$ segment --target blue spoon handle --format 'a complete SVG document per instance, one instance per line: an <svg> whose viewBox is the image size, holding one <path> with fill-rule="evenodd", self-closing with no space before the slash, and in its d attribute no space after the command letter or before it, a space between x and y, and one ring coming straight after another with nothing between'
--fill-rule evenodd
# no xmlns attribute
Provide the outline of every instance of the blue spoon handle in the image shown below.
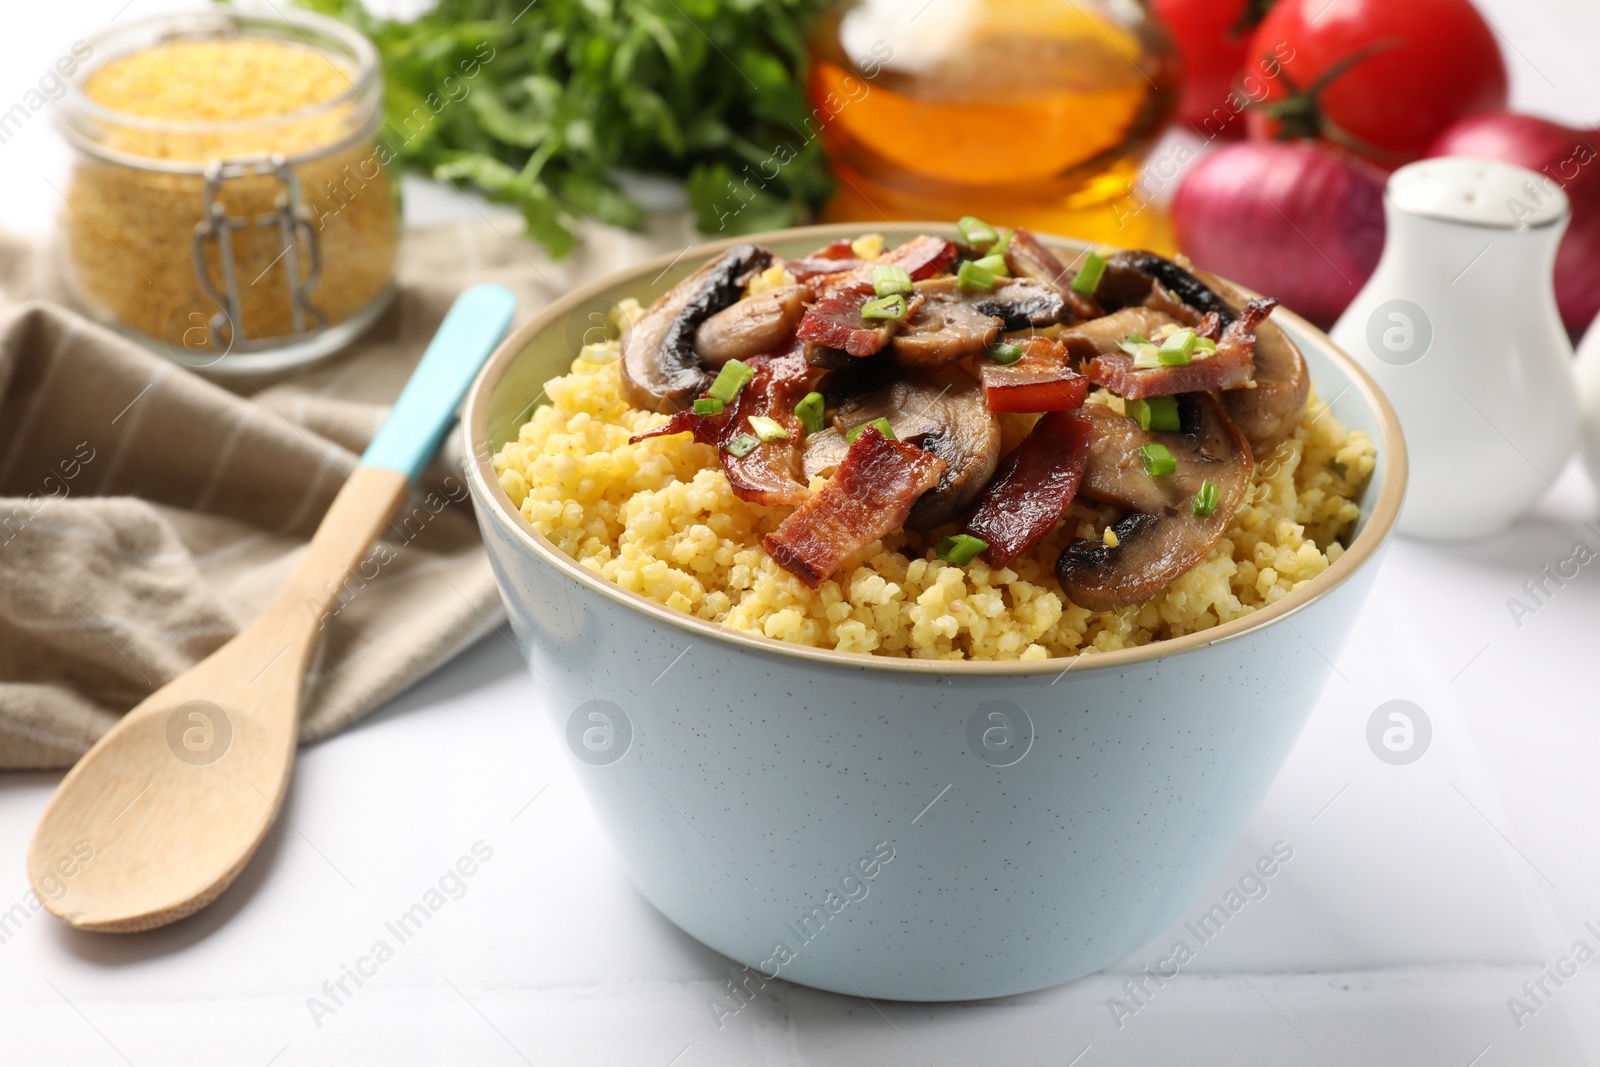
<svg viewBox="0 0 1600 1067"><path fill-rule="evenodd" d="M515 311L515 297L506 287L492 284L481 284L465 290L451 307L389 415L361 459L364 465L400 472L413 481L438 448L472 380L504 336Z"/></svg>

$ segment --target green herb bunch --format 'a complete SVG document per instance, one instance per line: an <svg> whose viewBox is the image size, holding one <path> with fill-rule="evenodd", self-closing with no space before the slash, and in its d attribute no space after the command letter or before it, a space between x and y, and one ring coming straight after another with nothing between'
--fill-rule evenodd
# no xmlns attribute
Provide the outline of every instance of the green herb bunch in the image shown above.
<svg viewBox="0 0 1600 1067"><path fill-rule="evenodd" d="M357 0L298 0L306 7L344 20L371 37L381 53L386 81L385 140L403 162L448 183L471 183L491 198L519 206L530 234L558 258L573 248L576 222L587 216L630 228L642 223L643 210L612 181L618 169L685 178L700 230L710 233L750 232L790 225L825 199L832 188L803 87L805 37L813 19L831 0L445 0L412 22L373 18ZM772 178L774 153L783 163Z"/></svg>

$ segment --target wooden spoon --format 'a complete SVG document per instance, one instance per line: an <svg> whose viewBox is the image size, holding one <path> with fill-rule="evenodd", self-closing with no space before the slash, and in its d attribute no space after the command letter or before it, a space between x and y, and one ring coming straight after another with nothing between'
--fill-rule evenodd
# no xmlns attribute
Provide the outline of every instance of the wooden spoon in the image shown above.
<svg viewBox="0 0 1600 1067"><path fill-rule="evenodd" d="M389 417L327 512L296 572L264 613L214 654L159 689L124 716L68 773L42 815L27 857L30 883L46 908L79 929L133 933L175 922L209 905L236 879L279 814L295 758L302 685L324 616L401 504L409 484L435 452L471 380L504 334L514 312L515 297L501 286L481 285L465 291L450 310Z"/></svg>

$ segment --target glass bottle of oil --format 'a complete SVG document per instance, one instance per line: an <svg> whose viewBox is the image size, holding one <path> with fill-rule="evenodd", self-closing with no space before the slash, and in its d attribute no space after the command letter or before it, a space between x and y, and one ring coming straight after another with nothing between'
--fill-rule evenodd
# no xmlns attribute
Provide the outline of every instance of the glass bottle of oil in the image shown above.
<svg viewBox="0 0 1600 1067"><path fill-rule="evenodd" d="M820 18L812 34L809 91L840 189L824 213L832 221L946 220L968 215L1111 244L1171 251L1172 242L1166 217L1135 190L1142 160L1163 131L1177 107L1180 70L1172 42L1139 0L844 0Z"/></svg>

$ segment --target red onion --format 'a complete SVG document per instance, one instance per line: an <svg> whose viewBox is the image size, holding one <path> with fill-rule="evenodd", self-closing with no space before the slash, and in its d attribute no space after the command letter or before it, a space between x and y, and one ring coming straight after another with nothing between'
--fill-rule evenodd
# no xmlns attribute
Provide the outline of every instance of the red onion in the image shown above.
<svg viewBox="0 0 1600 1067"><path fill-rule="evenodd" d="M1384 175L1373 167L1313 142L1251 142L1223 147L1204 158L1183 180L1172 209L1180 248L1200 267L1280 300L1289 309L1326 328L1332 324L1359 292L1378 264L1385 237L1383 205Z"/></svg>
<svg viewBox="0 0 1600 1067"><path fill-rule="evenodd" d="M1427 152L1428 156L1464 156L1509 162L1543 174L1565 191L1572 203L1572 223L1560 246L1556 266L1556 293L1563 319L1570 333L1581 334L1600 314L1600 156L1595 146L1600 143L1600 130L1574 129L1534 117L1494 111L1463 120L1449 128Z"/></svg>

